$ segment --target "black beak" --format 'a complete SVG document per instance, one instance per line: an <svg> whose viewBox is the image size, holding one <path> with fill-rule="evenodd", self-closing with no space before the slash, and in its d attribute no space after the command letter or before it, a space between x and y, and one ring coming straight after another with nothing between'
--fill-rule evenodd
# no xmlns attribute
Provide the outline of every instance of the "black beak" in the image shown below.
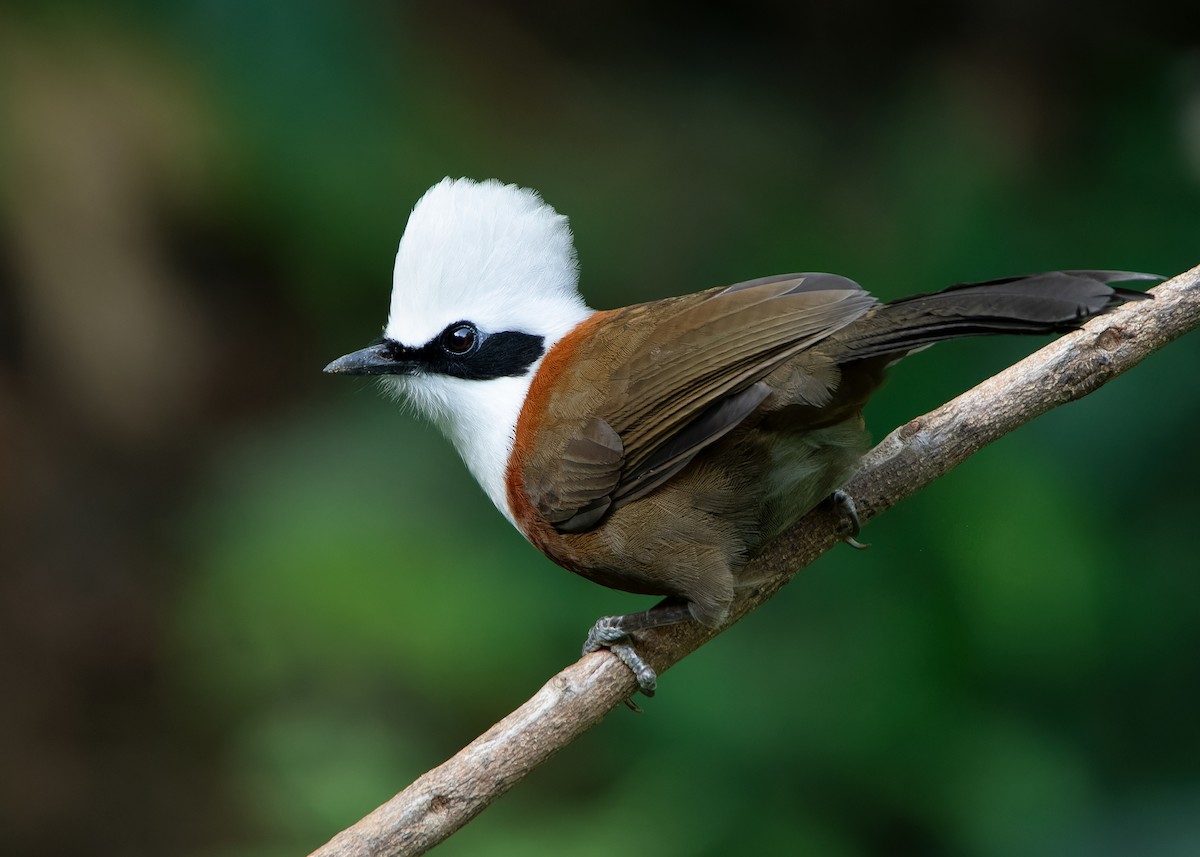
<svg viewBox="0 0 1200 857"><path fill-rule="evenodd" d="M328 364L323 371L330 374L360 375L415 374L416 365L414 361L394 356L394 345L384 342L350 353Z"/></svg>

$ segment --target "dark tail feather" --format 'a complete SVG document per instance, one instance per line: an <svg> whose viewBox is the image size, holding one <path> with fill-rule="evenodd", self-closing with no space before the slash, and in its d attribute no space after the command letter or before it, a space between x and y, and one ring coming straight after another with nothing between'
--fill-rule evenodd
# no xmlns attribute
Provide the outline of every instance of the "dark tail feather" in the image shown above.
<svg viewBox="0 0 1200 857"><path fill-rule="evenodd" d="M845 329L840 337L846 348L842 362L909 352L942 340L971 336L1003 334L1047 334L1074 329L1090 318L1127 301L1152 298L1148 293L1109 286L1113 282L1162 280L1156 275L1116 271L1059 271L952 286L940 292L915 295L885 304Z"/></svg>

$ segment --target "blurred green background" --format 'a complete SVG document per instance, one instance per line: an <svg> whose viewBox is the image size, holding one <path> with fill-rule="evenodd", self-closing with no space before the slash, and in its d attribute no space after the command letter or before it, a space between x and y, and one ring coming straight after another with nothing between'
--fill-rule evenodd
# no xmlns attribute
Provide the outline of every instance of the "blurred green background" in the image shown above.
<svg viewBox="0 0 1200 857"><path fill-rule="evenodd" d="M961 281L1060 267L1110 267L1175 274L1200 262L1200 13L1194 3L791 4L761 1L682 12L604 3L123 2L7 4L0 14L0 853L30 855L295 855L315 847L461 747L571 660L594 617L651 603L584 582L546 562L495 513L443 440L364 384L321 376L325 362L374 338L385 318L392 256L411 204L443 175L493 176L534 187L573 221L588 302L600 308L791 270L836 270L887 298ZM445 855L726 855L1188 855L1200 853L1200 570L1195 554L1199 338L1191 336L1091 397L1025 427L869 526L870 551L834 550L753 617L667 674L641 717L620 709L439 849ZM938 346L901 366L867 413L878 437L1037 347L1033 341L975 341Z"/></svg>

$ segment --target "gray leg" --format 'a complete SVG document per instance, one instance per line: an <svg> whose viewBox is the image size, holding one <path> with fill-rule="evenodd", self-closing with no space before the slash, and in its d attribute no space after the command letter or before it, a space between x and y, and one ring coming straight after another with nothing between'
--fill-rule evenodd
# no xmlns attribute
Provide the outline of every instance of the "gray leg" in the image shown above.
<svg viewBox="0 0 1200 857"><path fill-rule="evenodd" d="M647 696L654 696L657 678L654 671L633 648L631 637L636 632L664 625L677 623L692 618L686 602L666 601L648 610L640 613L601 617L590 629L583 647L583 655L606 648L613 652L634 674L640 690Z"/></svg>

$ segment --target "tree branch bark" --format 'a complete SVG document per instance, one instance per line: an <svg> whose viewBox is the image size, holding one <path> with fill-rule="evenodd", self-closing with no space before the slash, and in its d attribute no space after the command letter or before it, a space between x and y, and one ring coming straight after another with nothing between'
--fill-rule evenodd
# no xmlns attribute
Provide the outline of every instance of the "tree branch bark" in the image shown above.
<svg viewBox="0 0 1200 857"><path fill-rule="evenodd" d="M1050 409L1085 396L1173 340L1200 326L1200 270L1199 266L1153 289L1155 300L1130 303L1097 318L944 405L894 430L866 456L857 474L846 487L864 523L957 466L976 451ZM316 857L423 854L472 819L505 791L631 696L637 689L631 672L608 652L589 654L552 678L529 700L443 764L423 775L400 793L312 854ZM752 560L743 575L765 583L737 602L725 626L710 630L689 622L639 634L638 650L660 674L773 596L797 571L840 542L838 514L820 507L805 516Z"/></svg>

